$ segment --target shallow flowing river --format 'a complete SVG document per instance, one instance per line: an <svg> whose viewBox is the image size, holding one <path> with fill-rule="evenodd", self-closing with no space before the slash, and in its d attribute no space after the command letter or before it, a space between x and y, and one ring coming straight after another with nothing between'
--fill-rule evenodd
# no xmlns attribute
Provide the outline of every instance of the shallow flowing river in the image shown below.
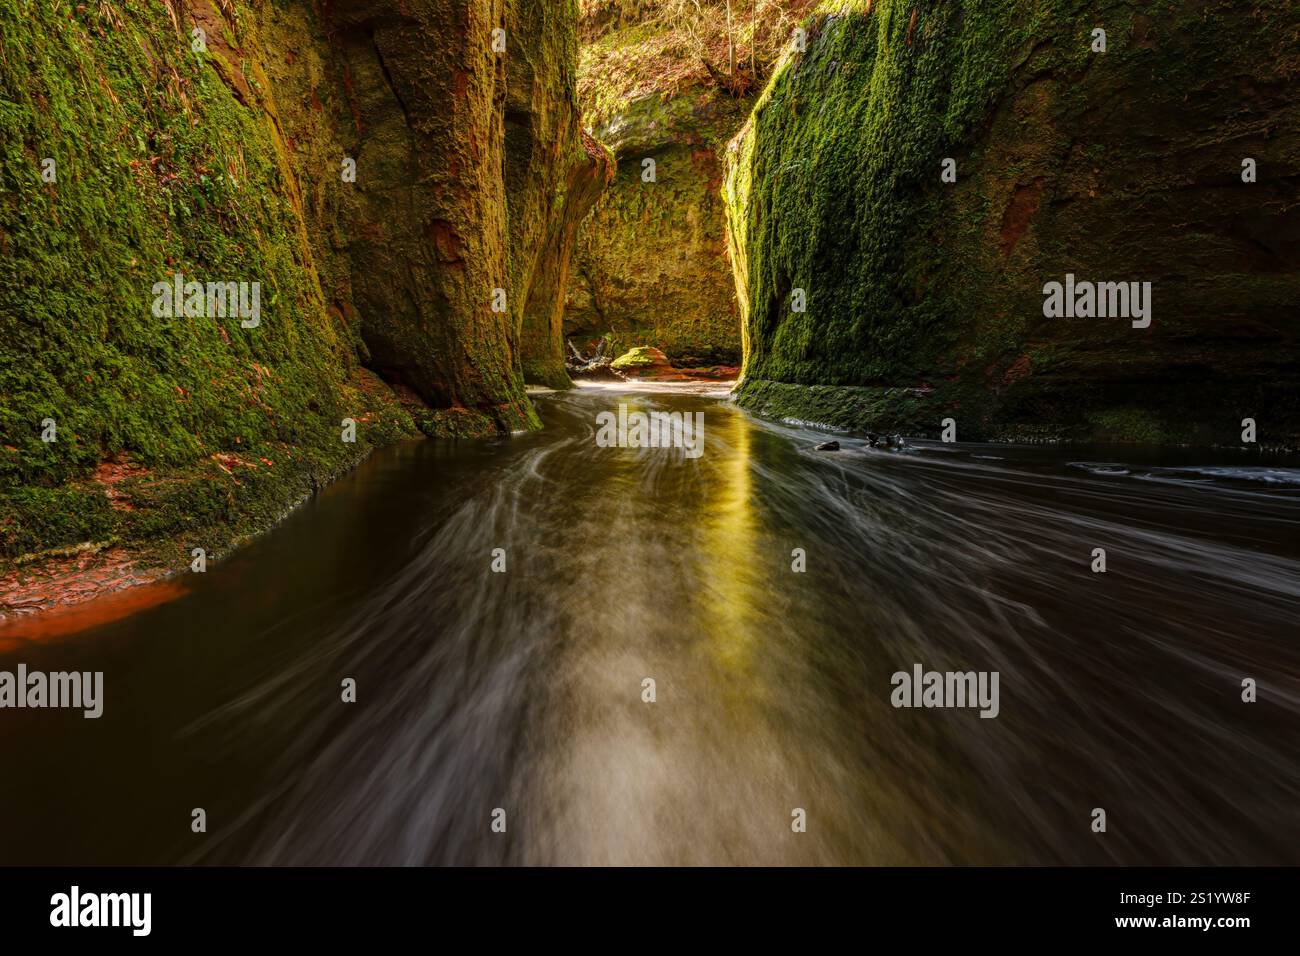
<svg viewBox="0 0 1300 956"><path fill-rule="evenodd" d="M0 629L0 669L104 671L103 718L52 710L0 711L0 863L525 864L881 863L1300 863L1300 469L1245 458L1139 457L1132 450L923 444L887 452L847 438L838 454L812 450L825 434L756 421L715 395L602 387L540 398L545 431L491 443L415 442L383 451L245 549L197 574L152 586L152 606L66 634L34 617ZM698 460L674 450L597 447L597 411L633 408L704 412L706 441ZM892 674L924 670L998 672L998 716L984 719L975 708L894 708ZM1258 681L1258 702L1242 702L1242 678ZM206 810L207 833L191 832L192 809ZM1093 548L1106 549L1107 572L1092 572ZM356 680L357 703L342 702L344 678ZM1093 832L1094 807L1106 810L1106 833ZM505 810L505 833L492 831L495 809Z"/></svg>

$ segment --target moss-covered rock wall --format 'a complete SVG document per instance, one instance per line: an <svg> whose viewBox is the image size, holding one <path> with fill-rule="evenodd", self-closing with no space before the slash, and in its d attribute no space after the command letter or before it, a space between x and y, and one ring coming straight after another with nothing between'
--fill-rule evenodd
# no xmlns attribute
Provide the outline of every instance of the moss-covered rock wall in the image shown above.
<svg viewBox="0 0 1300 956"><path fill-rule="evenodd" d="M738 364L740 357L740 319L726 246L726 214L721 198L723 148L744 119L745 103L711 91L698 89L680 94L653 93L595 127L594 134L618 155L618 175L580 231L569 291L565 333L581 344L611 333L619 351L642 345L658 347L678 365ZM654 181L646 181L648 159L654 162Z"/></svg>
<svg viewBox="0 0 1300 956"><path fill-rule="evenodd" d="M563 269L569 235L600 182L599 164L576 136L574 9L526 0L364 0L355 3L243 2L74 3L15 0L0 6L0 560L66 547L119 543L156 547L161 560L175 564L197 545L215 552L266 524L379 443L417 434L476 435L537 426L522 383L521 328L544 269ZM510 57L558 56L556 79L510 107L512 124L571 131L553 152L530 150L526 165L538 176L527 229L510 229L512 149L506 133ZM201 296L192 309L159 310L158 294L180 274L183 282L234 283L261 290L258 316L218 315Z"/></svg>
<svg viewBox="0 0 1300 956"><path fill-rule="evenodd" d="M610 334L616 353L637 346L656 346L678 365L737 364L740 358L740 324L725 237L726 215L721 199L723 149L743 122L752 99L738 98L691 73L700 65L670 45L671 26L646 18L647 10L639 10L623 19L606 17L588 25L588 44L582 55L583 112L595 137L613 150L618 162L617 176L579 231L569 286L564 332L583 348ZM598 18L607 8L595 7L590 17ZM646 161L655 162L650 182Z"/></svg>
<svg viewBox="0 0 1300 956"><path fill-rule="evenodd" d="M563 320L570 261L577 229L614 175L614 157L582 129L576 93L577 33L577 0L511 0L509 34L520 39L509 59L505 127L507 161L505 183L509 214L512 299L518 307L518 329L524 376L528 382L554 387L570 385L564 366Z"/></svg>
<svg viewBox="0 0 1300 956"><path fill-rule="evenodd" d="M807 43L783 61L729 152L726 193L748 356L739 401L756 409L844 426L938 433L942 417L956 418L959 437L1061 437L1169 441L1233 440L1245 416L1259 420L1262 441L1293 442L1300 433L1296 305L1300 293L1300 6L1291 3L1215 0L1171 4L1068 0L828 0L806 21ZM1092 282L1151 282L1150 327L1136 328L1125 318L1057 318L1044 315L1044 287L1068 276ZM1242 181L1246 158L1257 162L1257 182ZM943 180L944 159L955 160L956 182ZM795 310L796 290L804 290L806 310Z"/></svg>
<svg viewBox="0 0 1300 956"><path fill-rule="evenodd" d="M344 140L356 143L357 180L348 241L354 300L374 365L389 379L410 387L434 408L458 411L468 425L477 417L485 428L519 429L536 423L523 394L509 283L503 113L510 38L495 49L493 31L507 28L505 0L373 0L332 6L324 27L340 65L346 100L356 115L350 129L341 121Z"/></svg>

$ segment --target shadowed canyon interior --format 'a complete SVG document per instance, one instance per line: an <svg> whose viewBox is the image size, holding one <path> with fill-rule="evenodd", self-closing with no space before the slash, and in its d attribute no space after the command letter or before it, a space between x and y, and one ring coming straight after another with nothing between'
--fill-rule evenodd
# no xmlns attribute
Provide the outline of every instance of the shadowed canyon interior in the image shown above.
<svg viewBox="0 0 1300 956"><path fill-rule="evenodd" d="M34 826L0 838L0 863L72 862L563 863L1295 863L1299 787L1294 623L1300 608L1300 466L1300 5L1282 2L1067 0L170 0L81 4L12 0L0 7L0 659L106 671L107 707L94 732L26 713L0 750L42 770L35 785L0 784L0 809ZM896 711L888 706L889 675L914 663L1002 671L1000 716ZM704 415L703 453L603 447L596 418L621 406ZM88 812L69 763L131 824L115 835L75 828L55 847L47 827ZM184 779L209 792L210 833L172 832ZM1105 802L1136 825L1099 844L1076 819ZM1231 707L1241 675L1270 673L1272 694L1244 714ZM212 307L214 286L256 290L256 315ZM499 841L475 822L497 806L521 807ZM357 678L364 716L334 709L342 676ZM790 808L807 806L820 828L806 841L789 832ZM1122 570L1093 576L1087 556L1101 541ZM637 696L647 675L659 679L653 711Z"/></svg>

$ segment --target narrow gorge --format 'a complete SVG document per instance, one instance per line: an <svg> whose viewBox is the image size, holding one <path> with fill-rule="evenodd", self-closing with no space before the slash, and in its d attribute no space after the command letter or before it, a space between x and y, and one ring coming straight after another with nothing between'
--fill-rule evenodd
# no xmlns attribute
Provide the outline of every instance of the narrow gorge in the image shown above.
<svg viewBox="0 0 1300 956"><path fill-rule="evenodd" d="M0 0L0 766L0 866L213 866L233 881L262 866L978 866L976 900L1000 870L1026 866L1274 866L1300 863L1300 644L1300 3L1271 0Z"/></svg>

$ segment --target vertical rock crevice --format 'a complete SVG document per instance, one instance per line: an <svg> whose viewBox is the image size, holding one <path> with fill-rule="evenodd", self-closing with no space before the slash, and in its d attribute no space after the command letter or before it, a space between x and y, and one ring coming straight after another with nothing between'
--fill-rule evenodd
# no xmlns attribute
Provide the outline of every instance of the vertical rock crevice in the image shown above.
<svg viewBox="0 0 1300 956"><path fill-rule="evenodd" d="M504 54L492 49L494 31L504 20L504 0L406 0L334 7L329 21L366 134L360 145L354 222L348 241L354 301L373 365L414 391L433 408L432 430L461 434L532 427L537 422L524 394L514 329L508 311L498 311L497 289L508 289L505 187L500 174L505 146L503 116Z"/></svg>
<svg viewBox="0 0 1300 956"><path fill-rule="evenodd" d="M613 156L582 129L575 89L577 0L508 0L508 34L518 46L508 60L505 123L506 152L504 174L510 225L511 299L518 311L516 327L525 379L533 384L564 388L571 384L564 368L563 323L565 295L576 230L614 175Z"/></svg>

